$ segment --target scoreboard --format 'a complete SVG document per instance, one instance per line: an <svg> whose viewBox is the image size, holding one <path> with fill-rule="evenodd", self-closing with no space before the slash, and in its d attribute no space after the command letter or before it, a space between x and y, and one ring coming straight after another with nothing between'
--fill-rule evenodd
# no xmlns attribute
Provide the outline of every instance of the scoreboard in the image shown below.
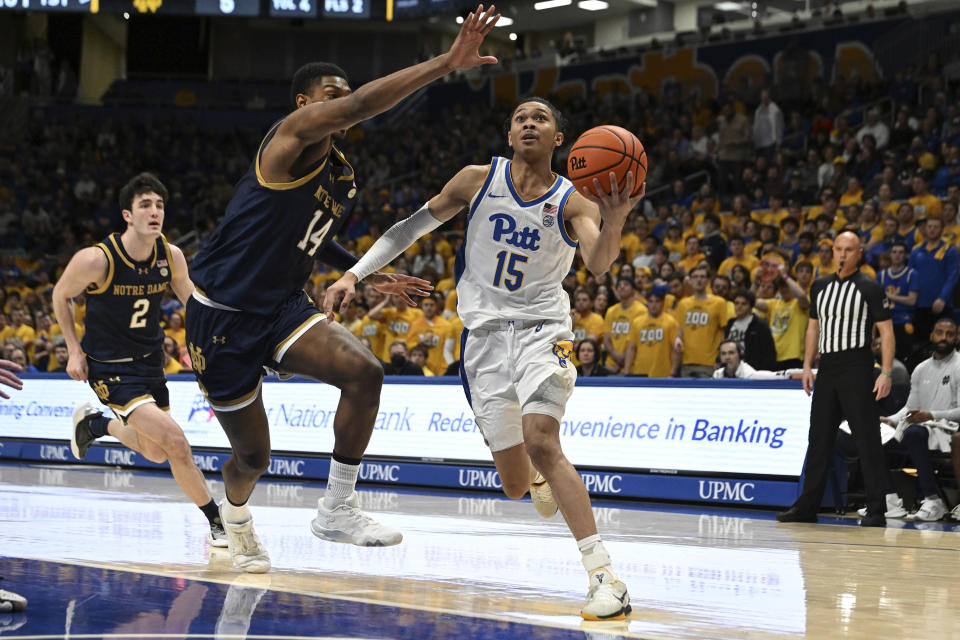
<svg viewBox="0 0 960 640"><path fill-rule="evenodd" d="M372 0L0 0L0 11L63 12L86 13L182 15L213 16L244 16L253 17L264 15L275 17L370 19Z"/></svg>
<svg viewBox="0 0 960 640"><path fill-rule="evenodd" d="M96 3L96 0L0 0L0 9L7 10L24 10L48 12L71 12L84 13L97 12L96 7L91 10L91 2Z"/></svg>

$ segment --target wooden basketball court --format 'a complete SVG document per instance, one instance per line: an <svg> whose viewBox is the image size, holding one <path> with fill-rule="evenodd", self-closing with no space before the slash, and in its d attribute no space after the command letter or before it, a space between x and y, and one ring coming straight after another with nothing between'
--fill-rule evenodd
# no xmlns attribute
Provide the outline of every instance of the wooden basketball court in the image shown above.
<svg viewBox="0 0 960 640"><path fill-rule="evenodd" d="M960 596L960 525L892 522L884 529L859 529L852 518L823 518L820 525L777 524L772 512L607 502L595 504L598 521L618 574L628 584L635 612L625 623L586 623L577 616L587 585L576 545L561 519L541 520L528 500L515 502L490 494L401 490L362 486L362 507L405 534L404 541L396 547L368 549L319 541L308 530L322 485L262 480L252 500L256 528L275 566L269 574L249 575L232 568L228 553L205 545L206 521L166 474L70 466L0 465L0 573L3 586L30 599L24 614L0 614L0 637L21 639L60 638L538 638L889 638L960 637L956 611ZM211 490L222 497L222 485L213 480Z"/></svg>

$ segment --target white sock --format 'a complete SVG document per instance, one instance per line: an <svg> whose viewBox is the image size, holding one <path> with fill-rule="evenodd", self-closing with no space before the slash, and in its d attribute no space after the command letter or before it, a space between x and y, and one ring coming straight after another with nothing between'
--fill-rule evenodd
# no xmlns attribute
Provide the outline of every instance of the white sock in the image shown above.
<svg viewBox="0 0 960 640"><path fill-rule="evenodd" d="M886 499L888 502L892 502L896 501L899 497L898 493L893 492L895 493L890 493L886 494Z"/></svg>
<svg viewBox="0 0 960 640"><path fill-rule="evenodd" d="M582 562L588 574L598 569L606 569L612 573L611 562L610 557L603 544L599 534L595 534L577 541L580 550L582 554Z"/></svg>
<svg viewBox="0 0 960 640"><path fill-rule="evenodd" d="M332 508L345 502L354 492L359 470L359 465L350 465L331 459L329 476L323 503L326 508Z"/></svg>
<svg viewBox="0 0 960 640"><path fill-rule="evenodd" d="M225 499L221 510L222 516L227 523L238 524L247 522L253 517L246 502L242 505L238 506L232 504L229 500Z"/></svg>

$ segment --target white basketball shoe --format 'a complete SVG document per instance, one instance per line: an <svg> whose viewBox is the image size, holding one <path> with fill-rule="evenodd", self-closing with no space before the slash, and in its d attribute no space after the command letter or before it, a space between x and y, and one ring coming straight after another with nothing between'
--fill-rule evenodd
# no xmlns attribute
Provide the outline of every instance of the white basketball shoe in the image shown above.
<svg viewBox="0 0 960 640"><path fill-rule="evenodd" d="M361 510L358 505L358 495L354 492L345 502L331 509L326 508L323 497L318 500L318 514L311 522L311 530L314 535L323 540L352 544L360 546L392 546L401 542L403 537L401 533L376 521Z"/></svg>
<svg viewBox="0 0 960 640"><path fill-rule="evenodd" d="M886 495L886 507L885 518L904 518L908 513L904 507L902 499L895 493ZM858 515L864 518L867 514L867 508L863 507L857 511Z"/></svg>
<svg viewBox="0 0 960 640"><path fill-rule="evenodd" d="M615 577L608 568L599 568L590 573L590 588L587 595L587 600L581 611L581 616L587 620L605 620L624 619L632 610L626 585Z"/></svg>
<svg viewBox="0 0 960 640"><path fill-rule="evenodd" d="M551 487L546 481L542 474L538 471L533 481L530 486L530 496L537 511L543 518L549 518L556 514L558 510L558 506L554 498Z"/></svg>
<svg viewBox="0 0 960 640"><path fill-rule="evenodd" d="M227 537L229 550L235 566L249 573L264 573L270 570L271 564L269 556L254 530L252 518L242 523L230 523L223 517L223 502L220 506L220 519Z"/></svg>

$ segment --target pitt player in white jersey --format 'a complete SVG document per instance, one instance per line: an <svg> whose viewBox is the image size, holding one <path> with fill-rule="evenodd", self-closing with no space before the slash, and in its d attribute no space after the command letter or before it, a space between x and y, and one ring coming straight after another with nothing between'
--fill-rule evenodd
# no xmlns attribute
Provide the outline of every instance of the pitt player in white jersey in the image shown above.
<svg viewBox="0 0 960 640"><path fill-rule="evenodd" d="M641 199L645 190L632 199L633 176L618 193L614 175L610 174L611 195L606 195L595 180L595 188L603 197L577 192L567 180L550 171L553 153L564 141L562 114L543 98L529 98L512 111L506 132L513 159L495 157L487 166L466 166L419 211L387 230L362 259L327 291L322 305L331 319L334 302L342 295L344 306L354 297L356 283L393 260L421 236L468 208L466 237L456 261L458 313L465 326L461 340L461 377L478 425L492 453L506 496L519 500L529 491L540 514L550 518L559 508L577 541L591 585L581 616L591 620L624 618L631 610L626 587L612 572L609 555L600 541L585 485L561 450L559 434L566 403L574 387L577 372L570 360L573 349L569 299L561 285L579 245L586 267L597 276L607 271L619 252L621 231L628 213Z"/></svg>

